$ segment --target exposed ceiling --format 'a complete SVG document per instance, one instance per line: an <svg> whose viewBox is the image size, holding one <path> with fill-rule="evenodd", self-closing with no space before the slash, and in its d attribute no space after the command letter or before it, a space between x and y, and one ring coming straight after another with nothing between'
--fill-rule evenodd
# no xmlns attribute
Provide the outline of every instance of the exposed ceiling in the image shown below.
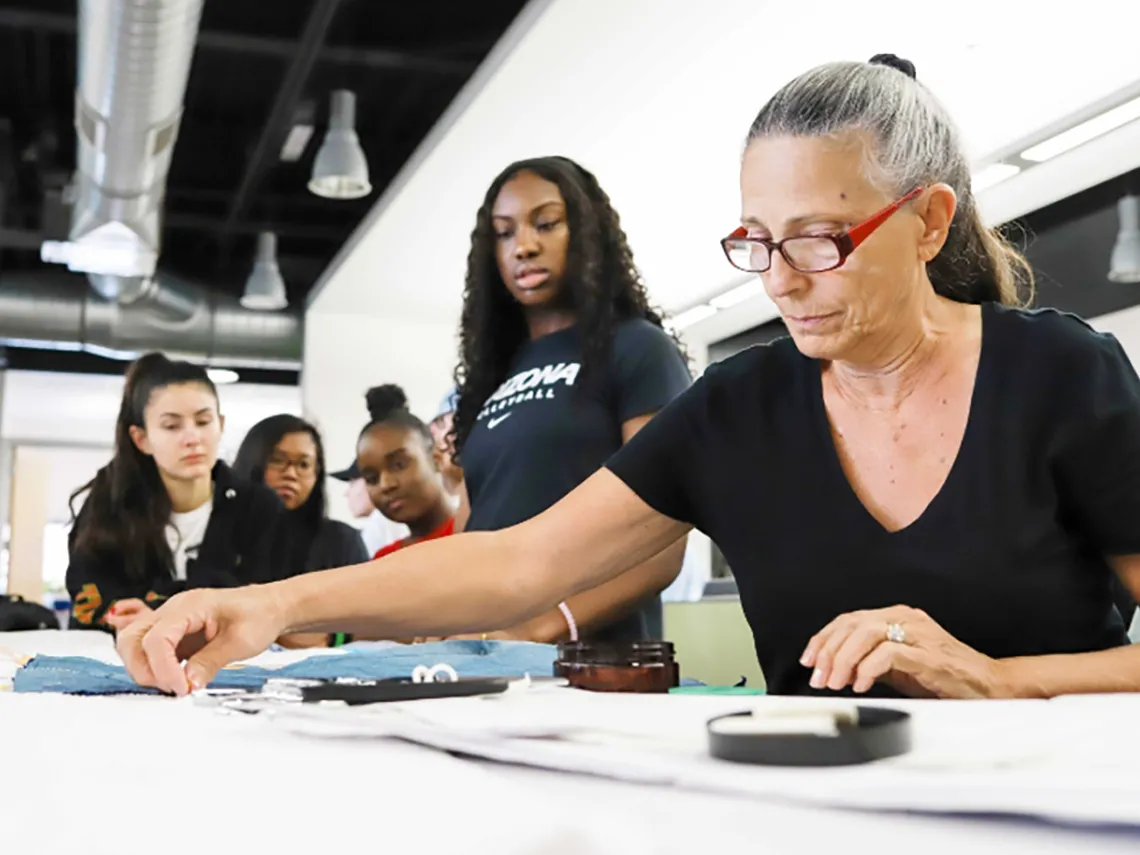
<svg viewBox="0 0 1140 855"><path fill-rule="evenodd" d="M365 214L523 6L523 0L436 0L430 3L380 2L373 0L206 0L180 133L169 178L160 267L233 295L240 294L252 263L256 233L267 229L279 234L279 259L292 304L299 304ZM0 267L23 269L39 266L38 247L44 236L59 237L66 224L53 204L75 165L75 137L72 125L76 68L77 0L2 0L0 8L0 186ZM329 91L347 87L357 94L357 130L369 162L374 193L358 201L331 201L312 195L305 187L327 118ZM317 128L298 162L283 162L279 156L291 128L308 114Z"/></svg>

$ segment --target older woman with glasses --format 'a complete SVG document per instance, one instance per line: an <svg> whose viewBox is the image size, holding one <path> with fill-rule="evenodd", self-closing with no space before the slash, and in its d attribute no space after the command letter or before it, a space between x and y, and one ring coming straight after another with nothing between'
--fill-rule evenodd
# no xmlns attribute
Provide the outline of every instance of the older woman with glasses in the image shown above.
<svg viewBox="0 0 1140 855"><path fill-rule="evenodd" d="M226 662L255 653L285 628L355 629L398 635L449 634L524 618L625 571L697 527L711 535L732 565L771 692L846 692L965 698L1140 690L1140 647L1130 648L1110 591L1113 573L1136 595L1140 586L1140 382L1116 340L1063 313L1022 309L1018 285L1032 282L1025 261L981 221L971 189L969 165L951 120L906 62L890 55L817 67L789 83L763 107L750 129L741 172L743 217L723 247L734 265L759 274L792 335L715 365L689 390L659 414L600 471L546 513L503 532L458 535L392 556L381 568L347 568L261 587L182 595L120 636L119 651L137 680L179 693L206 681ZM208 638L183 671L175 652L185 636L205 627Z"/></svg>

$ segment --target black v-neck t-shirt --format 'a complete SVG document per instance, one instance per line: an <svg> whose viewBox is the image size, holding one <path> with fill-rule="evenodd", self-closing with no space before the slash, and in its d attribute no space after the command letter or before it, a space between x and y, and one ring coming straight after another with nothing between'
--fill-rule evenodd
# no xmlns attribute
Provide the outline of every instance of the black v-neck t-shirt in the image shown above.
<svg viewBox="0 0 1140 855"><path fill-rule="evenodd" d="M508 377L484 405L462 451L462 463L470 507L466 531L498 530L523 522L548 509L598 470L622 444L622 425L631 419L657 413L692 384L686 361L673 339L659 327L643 319L629 319L616 325L607 363L590 378L581 377L582 341L579 328L571 327L525 343L513 357ZM655 594L606 626L595 627L586 635L594 641L630 641L661 638L662 628L661 599Z"/></svg>
<svg viewBox="0 0 1140 855"><path fill-rule="evenodd" d="M1094 651L1128 643L1124 623L1112 600L1112 574L1105 557L1140 553L1140 381L1115 337L1095 332L1077 317L1050 310L1027 311L987 304L982 307L982 345L967 427L957 456L942 487L918 519L898 532L888 532L866 509L847 481L834 445L823 400L820 362L801 355L790 338L753 348L717 364L616 454L607 466L653 509L708 533L731 565L771 693L808 694L810 673L797 662L810 637L843 612L903 605L922 609L958 640L995 658ZM891 694L883 685L872 693Z"/></svg>

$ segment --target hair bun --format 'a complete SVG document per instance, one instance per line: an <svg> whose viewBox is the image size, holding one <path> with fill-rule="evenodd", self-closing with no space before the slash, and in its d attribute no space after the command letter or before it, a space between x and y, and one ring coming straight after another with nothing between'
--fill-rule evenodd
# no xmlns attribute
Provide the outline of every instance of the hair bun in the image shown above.
<svg viewBox="0 0 1140 855"><path fill-rule="evenodd" d="M916 69L913 63L894 54L886 53L882 53L874 55L869 61L870 64L891 67L905 74L912 79L917 79Z"/></svg>
<svg viewBox="0 0 1140 855"><path fill-rule="evenodd" d="M366 393L366 402L370 418L375 422L384 421L397 411L406 410L408 406L407 396L402 388L395 384L387 384L371 388Z"/></svg>

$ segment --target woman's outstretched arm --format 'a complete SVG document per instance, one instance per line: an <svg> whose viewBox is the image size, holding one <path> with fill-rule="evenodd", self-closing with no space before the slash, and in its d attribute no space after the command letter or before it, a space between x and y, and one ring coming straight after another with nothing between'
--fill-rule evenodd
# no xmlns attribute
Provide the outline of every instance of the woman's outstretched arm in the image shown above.
<svg viewBox="0 0 1140 855"><path fill-rule="evenodd" d="M259 653L284 632L343 631L378 637L444 636L519 623L586 589L594 588L654 556L687 533L690 527L656 512L610 471L603 468L548 511L519 525L497 532L467 533L420 544L374 562L305 575L270 584L230 590L199 590L179 595L119 635L118 649L131 675L140 683L179 694L207 683L223 665Z"/></svg>

